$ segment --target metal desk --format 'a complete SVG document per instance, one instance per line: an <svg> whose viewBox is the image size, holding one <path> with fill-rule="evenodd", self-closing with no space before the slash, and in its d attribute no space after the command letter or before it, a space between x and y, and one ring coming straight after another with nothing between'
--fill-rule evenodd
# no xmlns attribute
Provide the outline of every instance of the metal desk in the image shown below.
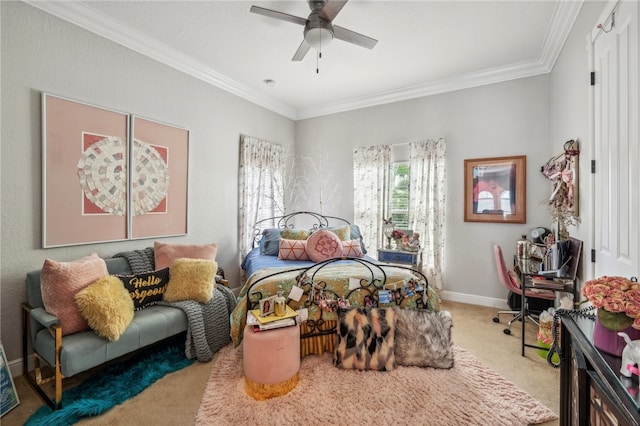
<svg viewBox="0 0 640 426"><path fill-rule="evenodd" d="M571 258L567 268L569 277L556 278L553 285L533 284L532 277L538 275L539 265L541 261L530 258L520 258L514 257L516 264L520 267L522 292L521 297L521 311L523 315L522 326L522 342L521 355L525 356L525 347L547 350L536 345L528 344L525 340L525 324L524 315L526 307L526 300L525 293L527 289L532 289L551 290L555 292L572 293L574 302L575 303L579 301L579 297L576 279L577 274L581 260L583 241L570 237L569 255Z"/></svg>

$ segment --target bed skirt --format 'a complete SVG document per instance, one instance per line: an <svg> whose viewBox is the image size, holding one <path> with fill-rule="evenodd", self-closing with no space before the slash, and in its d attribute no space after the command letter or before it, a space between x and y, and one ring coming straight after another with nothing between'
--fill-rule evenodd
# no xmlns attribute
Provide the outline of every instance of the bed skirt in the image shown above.
<svg viewBox="0 0 640 426"><path fill-rule="evenodd" d="M300 331L301 337L300 348L301 354L301 358L311 354L321 355L325 352L334 353L337 338L337 334L335 332L337 324L337 320L328 320L323 323L322 327L316 327L308 325L305 321L302 322ZM318 335L318 328L335 331L329 334L322 334Z"/></svg>

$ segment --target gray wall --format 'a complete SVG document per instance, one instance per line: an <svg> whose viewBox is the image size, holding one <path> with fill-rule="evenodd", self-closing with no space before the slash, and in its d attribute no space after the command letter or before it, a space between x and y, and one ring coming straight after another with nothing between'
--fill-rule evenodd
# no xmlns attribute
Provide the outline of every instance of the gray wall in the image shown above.
<svg viewBox="0 0 640 426"><path fill-rule="evenodd" d="M550 186L537 170L550 156L560 152L563 142L572 138L587 139L588 97L585 37L601 12L604 2L586 2L556 65L551 74L306 120L296 123L187 76L19 2L0 2L2 47L1 56L2 99L1 162L1 313L2 341L10 361L20 358L20 303L25 300L24 277L27 271L40 267L45 257L68 261L94 250L105 257L118 251L146 247L154 240L99 244L41 250L41 170L40 95L42 91L183 126L191 130L190 161L189 236L166 239L178 242L216 242L221 246L218 258L233 282L237 282L237 183L238 135L242 133L285 144L296 142L298 154L327 161L340 190L325 201L324 212L352 218L352 151L355 146L404 143L415 139L445 137L448 142L448 220L445 285L447 298L488 305L504 304L505 294L497 279L490 246L500 242L509 258L514 252L515 239L534 226L549 224L549 216L540 204L549 194ZM476 224L463 222L463 159L471 158L527 154L527 225ZM587 240L591 226L588 165L591 147L583 145L581 184L582 224L571 233ZM304 208L318 209L318 201L310 198Z"/></svg>
<svg viewBox="0 0 640 426"><path fill-rule="evenodd" d="M237 188L239 137L241 133L284 144L293 143L295 122L213 87L20 2L1 2L2 153L1 160L2 229L1 248L1 339L9 360L17 360L21 355L20 305L25 299L25 272L40 268L47 257L62 261L72 260L94 251L103 256L109 256L119 251L142 248L153 244L153 239L49 249L41 249L41 134L40 93L45 92L181 126L190 129L188 235L164 240L185 243L217 242L219 246L217 259L233 285L239 282L237 239Z"/></svg>
<svg viewBox="0 0 640 426"><path fill-rule="evenodd" d="M324 160L325 155L318 152L318 146L331 153L332 162L327 166L341 189L325 210L349 218L353 217L352 151L354 147L384 144L399 144L418 139L446 137L447 141L447 226L443 298L491 306L504 306L505 292L497 277L492 248L495 243L501 244L508 263L515 251L515 240L535 226L551 227L550 216L544 204L551 191L551 185L538 170L554 155L561 153L564 141L577 138L583 143L580 164L580 224L570 233L585 242L585 252L590 249L592 223L589 166L591 154L588 138L588 73L585 37L594 25L606 2L586 2L552 72L546 75L475 88L328 116L299 121L296 126L296 145L298 154ZM465 223L463 219L463 159L512 155L527 155L527 224L491 224ZM592 266L584 260L582 275L589 278Z"/></svg>
<svg viewBox="0 0 640 426"><path fill-rule="evenodd" d="M354 147L372 145L405 143L417 139L446 137L447 143L447 216L444 286L446 290L444 298L492 306L504 304L505 292L497 277L492 248L495 243L501 244L506 256L512 256L515 250L515 240L535 226L548 225L550 219L545 209L539 203L549 195L549 185L537 170L549 157L555 145L549 139L549 75L544 75L364 109L335 115L298 121L296 128L297 154L312 156L317 155L317 147L322 146L330 151L336 181L341 182L342 190L337 198L343 201L325 210L349 218L353 217L352 155ZM498 224L468 223L463 220L464 159L505 156L527 155L527 224Z"/></svg>

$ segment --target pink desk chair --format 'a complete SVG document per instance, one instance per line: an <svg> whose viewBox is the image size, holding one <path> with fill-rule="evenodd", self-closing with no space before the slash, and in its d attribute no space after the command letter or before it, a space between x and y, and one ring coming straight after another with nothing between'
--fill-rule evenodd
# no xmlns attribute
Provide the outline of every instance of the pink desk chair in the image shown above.
<svg viewBox="0 0 640 426"><path fill-rule="evenodd" d="M545 290L527 289L525 293L525 305L524 309L504 311L499 311L493 319L496 323L500 321L500 315L506 314L514 316L507 324L508 327L502 331L507 335L511 334L511 326L513 322L523 320L523 311L524 313L524 319L527 319L538 325L537 315L531 312L528 307L528 299L532 298L548 300L555 300L555 293L550 290ZM501 282L507 290L519 296L523 295L519 284L510 275L505 263L500 245L495 244L494 249L497 271Z"/></svg>

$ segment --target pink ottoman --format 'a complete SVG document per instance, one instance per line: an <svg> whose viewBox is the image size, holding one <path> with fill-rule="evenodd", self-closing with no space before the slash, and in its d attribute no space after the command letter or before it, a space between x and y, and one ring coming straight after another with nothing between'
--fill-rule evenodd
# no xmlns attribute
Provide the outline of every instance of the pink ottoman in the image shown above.
<svg viewBox="0 0 640 426"><path fill-rule="evenodd" d="M283 395L295 388L298 382L298 373L300 365L300 329L298 325L271 330L254 332L252 327L249 325L245 327L243 341L243 363L245 378L245 392L256 400L263 400Z"/></svg>

